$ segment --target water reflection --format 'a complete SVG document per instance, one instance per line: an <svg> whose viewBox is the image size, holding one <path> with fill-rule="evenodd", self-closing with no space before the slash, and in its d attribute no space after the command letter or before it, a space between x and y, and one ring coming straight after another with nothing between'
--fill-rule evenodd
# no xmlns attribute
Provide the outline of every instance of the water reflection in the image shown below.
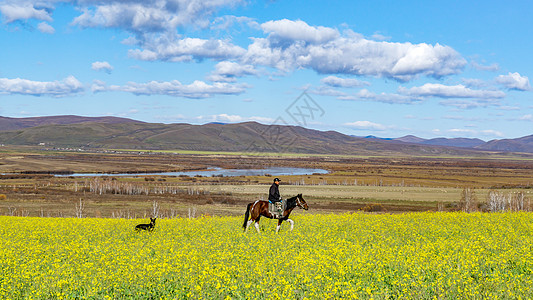
<svg viewBox="0 0 533 300"><path fill-rule="evenodd" d="M272 168L260 169L230 169L214 168L207 170L188 171L178 172L139 173L121 173L117 174L107 173L85 173L63 174L54 175L57 177L66 177L70 176L83 177L108 176L124 177L145 176L155 175L162 176L177 176L184 175L192 177L197 176L211 177L214 176L263 176L268 174L273 176L296 175L308 175L316 173L320 174L324 174L328 173L327 170L321 169L302 168L280 167L270 167Z"/></svg>

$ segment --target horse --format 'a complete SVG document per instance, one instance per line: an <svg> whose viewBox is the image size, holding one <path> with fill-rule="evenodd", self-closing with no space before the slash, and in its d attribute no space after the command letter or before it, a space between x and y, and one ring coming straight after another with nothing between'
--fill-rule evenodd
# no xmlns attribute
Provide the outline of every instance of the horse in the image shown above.
<svg viewBox="0 0 533 300"><path fill-rule="evenodd" d="M156 218L150 218L151 222L148 224L138 224L135 228L136 231L138 232L142 230L151 231L149 232L153 231L153 230L155 226Z"/></svg>
<svg viewBox="0 0 533 300"><path fill-rule="evenodd" d="M258 223L262 215L263 216L271 219L275 217L269 212L269 201L258 200L248 204L247 207L244 218L243 228L245 233L247 232L249 226L255 221L255 227L260 234L259 225ZM286 199L286 207L282 214L282 217L278 219L278 224L276 230L277 234L283 221L288 221L291 225L291 232L294 227L294 221L288 218L294 208L298 207L308 211L308 206L304 199L303 200L302 194L298 194L298 195L291 198Z"/></svg>

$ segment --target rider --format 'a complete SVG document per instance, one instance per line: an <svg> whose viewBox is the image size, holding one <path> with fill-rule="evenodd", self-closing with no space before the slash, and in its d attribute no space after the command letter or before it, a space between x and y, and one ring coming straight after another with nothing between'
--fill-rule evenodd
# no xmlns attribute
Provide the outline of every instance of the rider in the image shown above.
<svg viewBox="0 0 533 300"><path fill-rule="evenodd" d="M279 214L281 217L282 209L282 205L281 201L282 199L279 192L279 185L281 180L279 178L275 178L274 181L269 190L269 199L268 197L269 202L273 203L275 204Z"/></svg>

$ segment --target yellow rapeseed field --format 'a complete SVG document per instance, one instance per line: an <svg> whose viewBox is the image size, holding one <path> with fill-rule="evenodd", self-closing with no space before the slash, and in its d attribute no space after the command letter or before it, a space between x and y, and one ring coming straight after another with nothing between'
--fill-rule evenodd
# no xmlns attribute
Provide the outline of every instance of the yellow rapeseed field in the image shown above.
<svg viewBox="0 0 533 300"><path fill-rule="evenodd" d="M135 233L134 226L147 220L38 218L0 217L0 299L286 299L392 299L527 299L533 296L533 214L529 213L418 213L391 215L358 214L294 216L295 230L289 233L285 223L280 234L275 234L275 222L262 220L262 235L251 229L246 235L242 233L242 217L215 217L192 219L170 219L158 220L154 231Z"/></svg>

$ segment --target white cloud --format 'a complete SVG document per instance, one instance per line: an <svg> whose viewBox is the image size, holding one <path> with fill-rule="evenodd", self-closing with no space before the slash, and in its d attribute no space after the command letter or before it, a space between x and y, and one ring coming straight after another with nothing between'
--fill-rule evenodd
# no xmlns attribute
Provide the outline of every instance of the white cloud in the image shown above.
<svg viewBox="0 0 533 300"><path fill-rule="evenodd" d="M370 37L374 40L381 41L387 41L391 39L391 37L389 36L385 36L379 33L380 32L376 32Z"/></svg>
<svg viewBox="0 0 533 300"><path fill-rule="evenodd" d="M497 63L494 63L490 65L482 65L474 61L473 60L470 64L474 69L482 71L498 71L500 67L499 66Z"/></svg>
<svg viewBox="0 0 533 300"><path fill-rule="evenodd" d="M60 97L69 96L83 91L84 89L82 83L77 80L74 76L69 76L61 81L46 82L40 81L30 81L32 80L18 78L14 79L0 78L0 94L8 94L6 95L16 94L38 96L45 96Z"/></svg>
<svg viewBox="0 0 533 300"><path fill-rule="evenodd" d="M331 96L335 97L340 100L346 100L359 101L357 100L379 102L391 104L411 104L424 100L420 97L416 97L398 94L390 93L383 93L377 94L366 89L363 89L354 94L349 94L339 90L332 88L323 86L316 89L312 91L312 93L324 96Z"/></svg>
<svg viewBox="0 0 533 300"><path fill-rule="evenodd" d="M455 137L469 136L470 137L484 136L489 137L502 137L505 135L501 132L496 130L488 129L490 130L484 130L464 129L456 128L454 129L450 129L446 131L450 134Z"/></svg>
<svg viewBox="0 0 533 300"><path fill-rule="evenodd" d="M518 119L520 120L531 121L533 121L533 115L531 114L527 114L522 116Z"/></svg>
<svg viewBox="0 0 533 300"><path fill-rule="evenodd" d="M488 86L488 83L485 81L480 79L468 78L463 78L461 81L468 87L473 87L477 88L486 87Z"/></svg>
<svg viewBox="0 0 533 300"><path fill-rule="evenodd" d="M114 68L106 61L95 61L97 62L93 62L91 66L92 70L99 71L103 71L109 73L111 73Z"/></svg>
<svg viewBox="0 0 533 300"><path fill-rule="evenodd" d="M31 19L35 19L45 21L52 21L51 14L49 8L44 4L41 8L36 4L29 2L15 1L17 2L10 2L6 4L0 5L0 11L4 18L6 23L10 23L19 20Z"/></svg>
<svg viewBox="0 0 533 300"><path fill-rule="evenodd" d="M290 43L294 41L302 41L316 44L328 42L338 37L339 33L336 29L320 26L317 27L308 25L306 22L299 20L294 21L286 19L271 21L261 24L261 28L267 33L269 33L269 39L278 43L282 43L286 41Z"/></svg>
<svg viewBox="0 0 533 300"><path fill-rule="evenodd" d="M310 68L321 74L343 74L386 77L404 81L412 79L420 75L439 77L459 73L466 64L466 60L450 47L439 45L382 42L365 39L360 35L348 30L341 35L336 30L310 26L302 21L280 20L282 21L270 21L261 25L264 31L269 34L267 38L253 38L253 43L249 45L243 60L247 64L261 65L273 67L285 72L301 68Z"/></svg>
<svg viewBox="0 0 533 300"><path fill-rule="evenodd" d="M151 61L157 60L170 61L190 61L194 59L200 60L207 58L218 60L230 59L242 56L246 51L242 48L231 43L231 42L223 40L217 40L213 39L209 40L197 38L188 38L180 39L176 37L164 36L159 37L142 42L143 50L137 49L129 51L129 55L135 59Z"/></svg>
<svg viewBox="0 0 533 300"><path fill-rule="evenodd" d="M215 66L215 69L209 77L208 75L208 79L212 81L218 81L231 82L236 81L236 77L241 77L249 75L257 75L258 73L254 66L250 65L244 65L234 62L226 61L222 61Z"/></svg>
<svg viewBox="0 0 533 300"><path fill-rule="evenodd" d="M469 129L451 129L447 131L451 133L468 134L475 134L476 132L475 130Z"/></svg>
<svg viewBox="0 0 533 300"><path fill-rule="evenodd" d="M400 87L399 92L402 94L413 96L431 97L448 98L470 98L493 99L501 98L505 97L505 93L501 91L485 90L477 90L471 89L462 85L447 86L442 84L427 83L422 86L409 88Z"/></svg>
<svg viewBox="0 0 533 300"><path fill-rule="evenodd" d="M504 137L504 134L502 132L495 130L481 130L480 133L485 136L503 137Z"/></svg>
<svg viewBox="0 0 533 300"><path fill-rule="evenodd" d="M368 100L386 103L393 104L411 104L423 100L419 97L402 95L398 94L384 93L377 94L370 91L366 89L363 89L355 95L360 99Z"/></svg>
<svg viewBox="0 0 533 300"><path fill-rule="evenodd" d="M123 86L114 85L106 86L104 82L98 81L94 81L92 88L93 92L116 91L128 92L137 95L165 95L177 97L192 98L205 98L212 97L216 95L235 95L243 93L246 87L245 85L237 85L233 84L216 82L210 85L202 81L195 81L192 83L187 85L175 80L167 82L153 81L146 83L140 83L130 82Z"/></svg>
<svg viewBox="0 0 533 300"><path fill-rule="evenodd" d="M82 14L74 19L73 24L83 27L92 27L121 28L129 31L141 33L150 32L171 32L180 26L193 25L204 27L209 25L208 17L218 10L224 7L232 7L244 2L241 0L217 0L213 1L197 0L177 0L141 1L127 1L113 0L111 1L82 1L82 7ZM94 6L88 6L94 3L98 4Z"/></svg>
<svg viewBox="0 0 533 300"><path fill-rule="evenodd" d="M45 33L51 34L55 33L55 29L52 26L45 22L40 22L42 23L39 23L37 28L40 32Z"/></svg>
<svg viewBox="0 0 533 300"><path fill-rule="evenodd" d="M237 24L244 24L250 28L258 29L262 28L260 26L255 19L243 16L238 17L238 16L227 15L225 16L215 18L211 27L211 28L221 30L227 30Z"/></svg>
<svg viewBox="0 0 533 300"><path fill-rule="evenodd" d="M354 122L348 123L344 123L344 125L358 130L375 130L382 131L390 128L390 126L388 126L368 121L356 121Z"/></svg>
<svg viewBox="0 0 533 300"><path fill-rule="evenodd" d="M491 106L501 106L501 104L499 100L493 99L477 99L457 100L453 100L449 99L451 100L443 100L438 103L444 106L450 106L455 107L459 109L464 109L485 108Z"/></svg>
<svg viewBox="0 0 533 300"><path fill-rule="evenodd" d="M274 119L266 117L253 116L251 117L245 117L237 115L221 114L217 114L219 115L204 116L200 116L195 119L197 119L201 121L208 122L212 122L233 123L237 123L253 121L263 123L271 123L275 121Z"/></svg>
<svg viewBox="0 0 533 300"><path fill-rule="evenodd" d="M329 76L322 79L321 80L322 83L333 87L348 87L346 88L355 87L367 86L371 84L370 83L365 81L361 81L356 79L350 78L341 78L334 76Z"/></svg>
<svg viewBox="0 0 533 300"><path fill-rule="evenodd" d="M517 90L524 91L530 90L531 88L528 77L524 76L522 76L518 73L517 72L513 73L509 72L508 75L499 75L495 80L496 82L505 86L506 88L511 89Z"/></svg>

